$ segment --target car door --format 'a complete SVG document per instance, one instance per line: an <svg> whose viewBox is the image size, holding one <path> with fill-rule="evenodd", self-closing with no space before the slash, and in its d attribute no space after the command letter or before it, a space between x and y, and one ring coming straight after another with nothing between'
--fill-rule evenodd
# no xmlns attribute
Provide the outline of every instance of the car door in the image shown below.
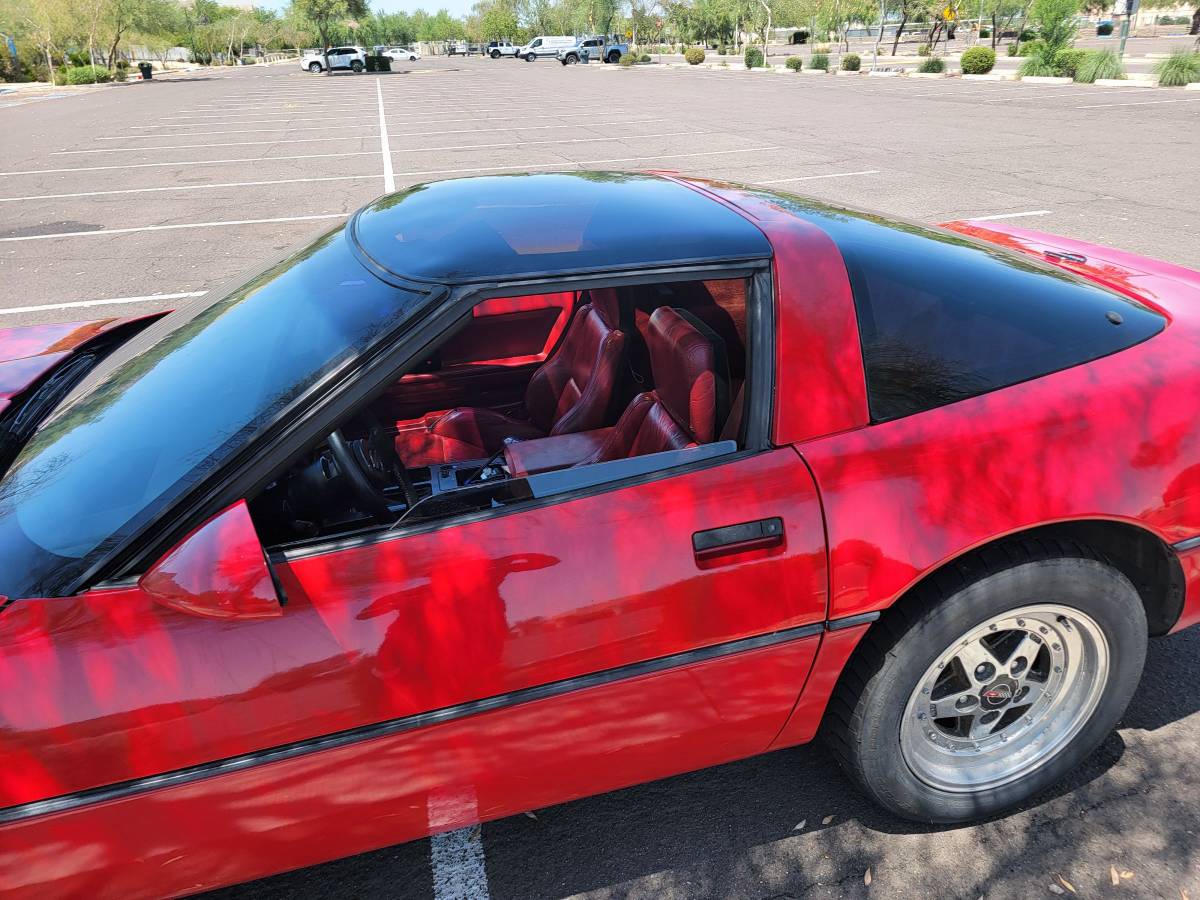
<svg viewBox="0 0 1200 900"><path fill-rule="evenodd" d="M405 533L272 553L268 572L243 502L205 524L135 586L114 586L54 600L22 599L0 611L0 680L21 690L0 690L4 766L0 774L0 885L53 881L67 893L130 897L163 883L192 891L225 879L312 863L764 751L781 728L800 694L823 633L827 575L823 524L813 477L791 447L713 459L606 486L600 464L591 491L546 494L545 502L513 512L422 526ZM190 586L216 570L247 614L215 618L155 599L159 584L203 602ZM88 857L66 866L39 847L87 846Z"/></svg>
<svg viewBox="0 0 1200 900"><path fill-rule="evenodd" d="M330 67L336 69L349 67L350 58L349 51L345 48L336 48L330 52Z"/></svg>

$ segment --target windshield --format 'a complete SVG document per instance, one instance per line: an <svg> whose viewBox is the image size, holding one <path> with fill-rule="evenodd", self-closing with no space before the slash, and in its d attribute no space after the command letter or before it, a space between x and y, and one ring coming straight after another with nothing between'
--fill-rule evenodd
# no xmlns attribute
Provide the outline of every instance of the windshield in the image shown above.
<svg viewBox="0 0 1200 900"><path fill-rule="evenodd" d="M429 296L381 282L356 261L341 226L231 292L210 294L160 320L100 363L34 434L0 484L0 594L10 597L51 596L64 591L147 522L245 446L268 425L300 406L310 388L392 333Z"/></svg>

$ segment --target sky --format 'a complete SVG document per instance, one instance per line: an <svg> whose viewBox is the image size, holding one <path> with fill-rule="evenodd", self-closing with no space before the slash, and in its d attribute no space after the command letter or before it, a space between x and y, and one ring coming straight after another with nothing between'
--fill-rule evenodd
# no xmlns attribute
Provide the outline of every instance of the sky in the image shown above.
<svg viewBox="0 0 1200 900"><path fill-rule="evenodd" d="M460 17L468 13L475 0L378 0L377 0L370 0L369 5L372 10L378 12L395 12L399 11L412 12L421 7L431 14L442 8L447 9L453 16ZM258 0L257 5L279 11L287 5L288 0Z"/></svg>

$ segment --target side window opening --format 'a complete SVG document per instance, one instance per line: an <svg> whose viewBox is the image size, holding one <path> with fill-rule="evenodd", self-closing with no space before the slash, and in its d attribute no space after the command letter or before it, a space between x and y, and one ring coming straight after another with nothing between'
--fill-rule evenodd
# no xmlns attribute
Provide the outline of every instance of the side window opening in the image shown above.
<svg viewBox="0 0 1200 900"><path fill-rule="evenodd" d="M250 504L264 542L277 547L404 527L603 485L724 456L744 448L750 279L735 278L585 289L481 300L435 347L429 355L342 427L339 447L323 442Z"/></svg>

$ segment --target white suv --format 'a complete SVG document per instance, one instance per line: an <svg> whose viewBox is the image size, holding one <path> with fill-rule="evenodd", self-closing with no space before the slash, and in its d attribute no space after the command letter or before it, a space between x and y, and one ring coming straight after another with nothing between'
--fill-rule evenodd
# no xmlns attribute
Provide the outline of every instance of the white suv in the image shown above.
<svg viewBox="0 0 1200 900"><path fill-rule="evenodd" d="M348 69L357 73L365 70L366 60L366 51L363 47L348 46L329 49L327 55L329 68L333 70ZM326 56L318 50L309 50L304 53L300 61L301 68L313 73L320 73L325 70Z"/></svg>

